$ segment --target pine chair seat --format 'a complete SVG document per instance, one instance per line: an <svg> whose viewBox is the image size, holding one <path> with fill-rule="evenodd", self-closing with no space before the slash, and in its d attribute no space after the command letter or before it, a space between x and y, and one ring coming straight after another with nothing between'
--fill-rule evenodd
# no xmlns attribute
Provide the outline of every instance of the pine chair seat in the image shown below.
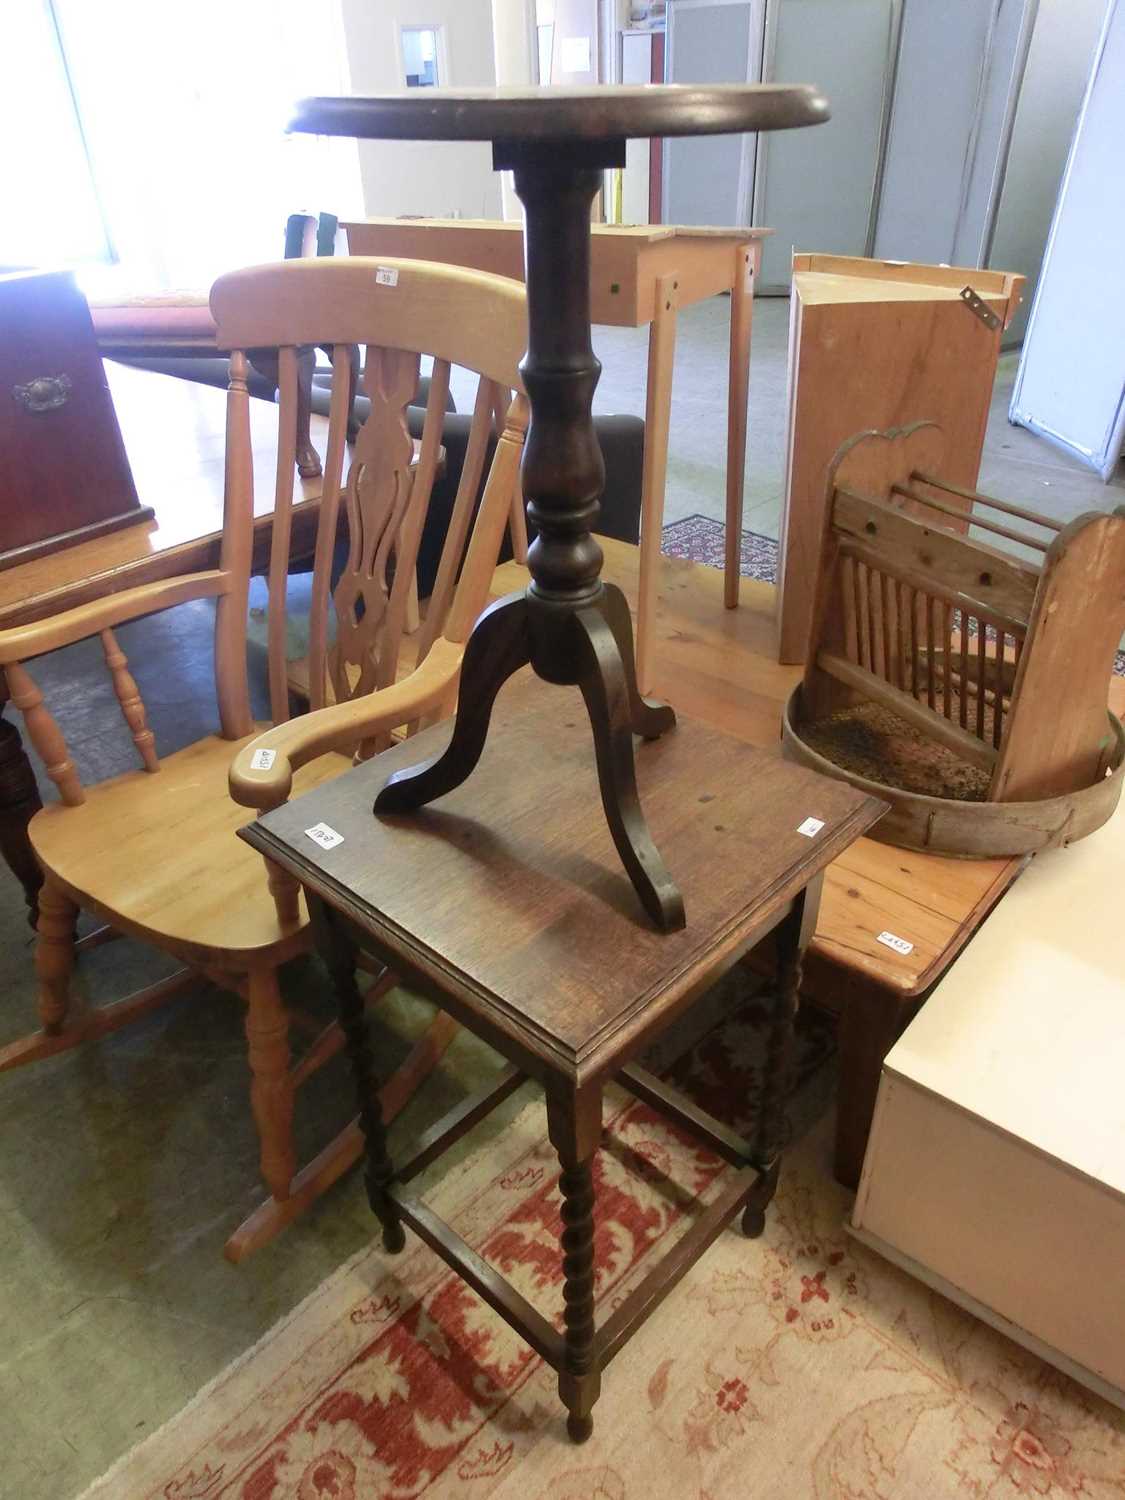
<svg viewBox="0 0 1125 1500"><path fill-rule="evenodd" d="M264 875L261 857L235 836L252 815L229 799L227 784L232 756L260 732L235 742L213 735L161 760L157 775L132 770L86 789L86 800L79 808L51 803L33 817L29 834L38 859L79 906L96 912L111 926L153 943L195 967L245 972L247 966L269 960L279 963L304 949L307 918L302 905L297 921L282 922ZM294 776L295 792L305 791L349 768L350 756L329 752L305 766Z"/></svg>

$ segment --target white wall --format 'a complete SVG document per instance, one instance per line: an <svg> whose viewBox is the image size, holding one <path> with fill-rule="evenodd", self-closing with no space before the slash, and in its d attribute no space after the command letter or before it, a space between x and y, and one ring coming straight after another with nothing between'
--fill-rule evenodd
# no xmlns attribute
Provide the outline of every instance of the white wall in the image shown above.
<svg viewBox="0 0 1125 1500"><path fill-rule="evenodd" d="M496 80L490 0L341 0L352 88L357 94L394 92L404 89L399 27L432 25L444 27L443 84L463 88L494 85ZM368 142L360 143L360 160L366 212L373 215L407 214L472 217L499 217L501 208L499 180L491 165L491 146L485 143Z"/></svg>
<svg viewBox="0 0 1125 1500"><path fill-rule="evenodd" d="M1106 7L1106 0L1040 0L1016 114L989 262L998 269L1019 272L1028 277L1023 302L1005 336L1006 345L1022 340L1042 260L1050 222Z"/></svg>

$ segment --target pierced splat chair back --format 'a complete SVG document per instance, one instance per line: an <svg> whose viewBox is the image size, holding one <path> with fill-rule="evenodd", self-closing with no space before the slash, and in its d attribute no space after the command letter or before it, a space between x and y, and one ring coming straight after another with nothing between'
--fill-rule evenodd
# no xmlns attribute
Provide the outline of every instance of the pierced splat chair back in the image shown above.
<svg viewBox="0 0 1125 1500"><path fill-rule="evenodd" d="M828 472L829 493L812 636L802 691L804 718L815 720L870 699L989 775L988 800L1013 802L1052 797L1090 786L1107 773L1117 744L1107 713L1107 688L1125 621L1125 510L1086 513L1065 525L1028 508L947 483L940 478L944 442L939 427L921 422L907 429L861 433L842 446ZM1042 557L1035 562L965 534L969 525Z"/></svg>
<svg viewBox="0 0 1125 1500"><path fill-rule="evenodd" d="M286 660L288 568L294 516L297 371L301 349L314 342L332 347L332 389L312 584L305 683L312 710L391 685L400 672L421 662L446 625L466 558L490 436L503 432L522 445L528 414L517 365L526 347L526 295L520 283L479 272L422 262L351 257L338 260L295 260L233 272L214 283L210 302L222 342L238 351L267 344L279 348L279 437L269 589L268 635L271 714L277 724L288 718L292 667ZM431 596L418 605L415 566L436 475L443 458L441 436L453 364L478 374L477 394L466 455ZM493 535L497 508L511 521L519 551L523 499L516 482L502 495L487 487L479 523ZM423 355L434 358L422 436L417 443L407 429L407 409L416 399ZM346 441L351 392L357 387L371 405L349 455ZM478 568L472 575L476 601L458 600L475 615L486 601L487 579ZM248 445L229 481L253 492ZM333 563L339 536L347 535L347 562L333 587ZM335 612L335 640L330 640L330 600Z"/></svg>

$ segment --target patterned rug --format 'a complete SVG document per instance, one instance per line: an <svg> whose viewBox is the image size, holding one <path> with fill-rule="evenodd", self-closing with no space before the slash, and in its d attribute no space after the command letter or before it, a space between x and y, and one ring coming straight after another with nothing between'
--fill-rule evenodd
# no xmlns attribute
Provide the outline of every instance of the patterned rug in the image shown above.
<svg viewBox="0 0 1125 1500"><path fill-rule="evenodd" d="M662 551L666 554L720 569L724 567L725 527L722 523L699 514L686 517L662 527ZM743 531L740 552L740 576L767 582L777 582L779 547L777 542L763 535L750 531Z"/></svg>
<svg viewBox="0 0 1125 1500"><path fill-rule="evenodd" d="M753 1242L728 1229L611 1365L594 1412L594 1437L581 1449L568 1444L553 1373L414 1236L397 1259L370 1247L342 1268L189 1406L88 1491L85 1500L523 1500L920 1500L943 1496L1109 1500L1125 1497L1125 1418L997 1334L851 1241L842 1228L851 1197L831 1181L824 1117L789 1155L764 1238ZM688 1195L709 1199L727 1168L645 1107L615 1092L607 1102L607 1134L598 1162L597 1291L603 1320L677 1235L691 1210ZM561 1313L556 1173L540 1103L528 1101L509 1128L440 1177L426 1199L548 1315ZM719 996L722 1021L665 1072L714 1111L745 1130L757 1095L765 1009L741 974ZM801 1029L801 1108L823 1107L828 1035L815 1018Z"/></svg>
<svg viewBox="0 0 1125 1500"><path fill-rule="evenodd" d="M724 568L725 525L717 520L696 514L666 525L662 532L662 550L665 554L717 568ZM750 531L743 531L740 550L740 576L766 582L777 582L780 544L766 536ZM1116 676L1125 676L1125 650L1119 650L1116 655L1113 671Z"/></svg>

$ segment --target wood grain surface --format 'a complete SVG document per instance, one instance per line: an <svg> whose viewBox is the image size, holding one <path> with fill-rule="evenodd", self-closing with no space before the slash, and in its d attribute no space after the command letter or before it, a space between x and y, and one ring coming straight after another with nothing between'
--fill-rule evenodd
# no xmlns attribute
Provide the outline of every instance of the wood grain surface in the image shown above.
<svg viewBox="0 0 1125 1500"><path fill-rule="evenodd" d="M370 806L388 774L444 747L449 730L437 727L261 819L243 834L408 960L433 976L441 988L562 1067L596 1069L601 1051L615 1049L642 1013L646 1029L665 1023L667 1010L729 964L837 854L876 820L883 804L759 752L733 737L690 721L637 749L638 781L651 829L686 898L687 929L662 935L643 917L615 852L600 804L589 730L577 691L551 688L524 672L506 688L497 705L493 732L473 777L438 803L409 816L375 818ZM343 840L325 850L304 831L326 822ZM811 838L797 831L810 816L824 824Z"/></svg>

